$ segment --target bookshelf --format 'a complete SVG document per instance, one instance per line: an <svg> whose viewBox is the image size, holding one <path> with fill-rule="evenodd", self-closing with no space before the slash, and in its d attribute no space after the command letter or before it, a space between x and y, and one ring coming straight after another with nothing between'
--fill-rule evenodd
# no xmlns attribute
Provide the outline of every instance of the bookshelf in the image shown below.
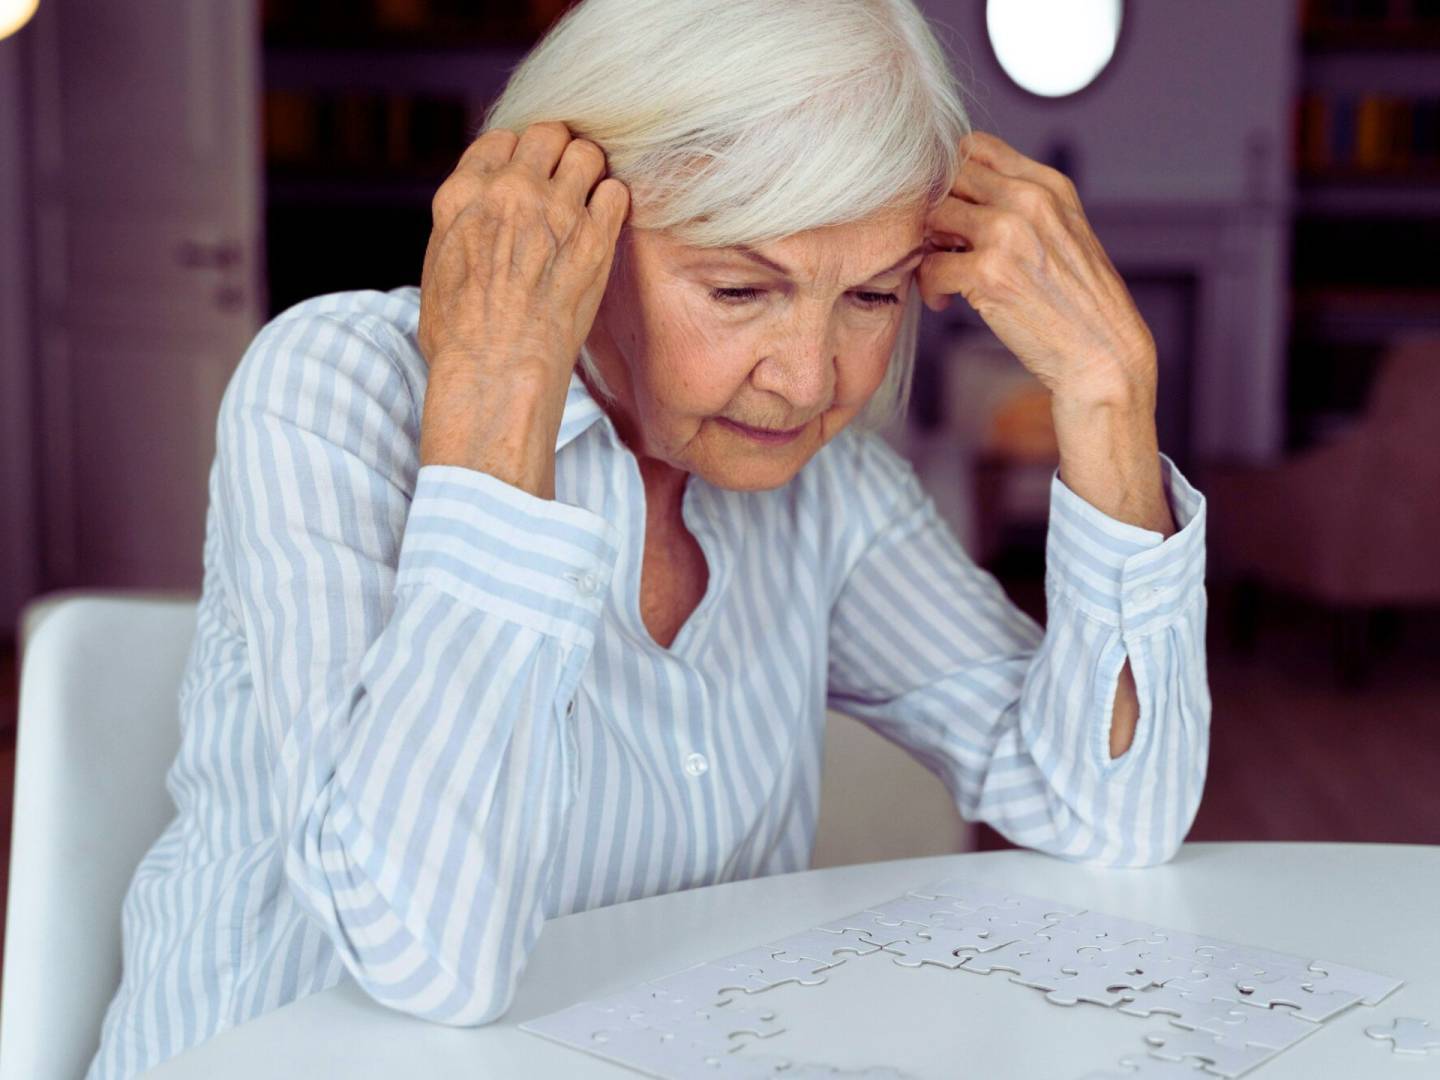
<svg viewBox="0 0 1440 1080"><path fill-rule="evenodd" d="M1287 414L1290 448L1313 444L1343 430L1363 406L1370 380L1390 335L1440 325L1440 271L1431 255L1440 246L1440 0L1300 0L1300 79L1292 104L1292 157L1294 181L1291 280L1291 321Z"/></svg>
<svg viewBox="0 0 1440 1080"><path fill-rule="evenodd" d="M307 297L338 290L417 284L430 228L430 203L517 63L574 0L264 0L261 9L262 74L268 318Z"/></svg>

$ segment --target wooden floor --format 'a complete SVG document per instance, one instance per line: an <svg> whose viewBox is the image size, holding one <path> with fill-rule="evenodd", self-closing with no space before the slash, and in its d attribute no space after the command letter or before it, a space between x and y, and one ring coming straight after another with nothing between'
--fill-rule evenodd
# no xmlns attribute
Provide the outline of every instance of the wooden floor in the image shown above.
<svg viewBox="0 0 1440 1080"><path fill-rule="evenodd" d="M1225 639L1226 599L1212 590L1209 657L1213 708L1210 764L1203 802L1189 839L1440 843L1440 662L1440 613L1406 618L1374 656L1371 685L1358 691L1340 689L1333 674L1330 632L1323 612L1272 601L1265 606L1254 652L1242 655ZM0 910L3 914L13 793L16 677L14 652L0 648L0 857ZM1011 590L1020 606L1033 609L1043 595L1022 587ZM982 826L981 847L1007 847L1004 839Z"/></svg>
<svg viewBox="0 0 1440 1080"><path fill-rule="evenodd" d="M1210 677L1213 707L1210 769L1202 804L1190 840L1277 839L1440 844L1440 612L1412 613L1391 626L1392 640L1373 643L1368 684L1349 691L1336 686L1333 644L1336 627L1329 613L1270 599L1265 607L1253 655L1239 654L1225 643L1220 619L1212 620Z"/></svg>

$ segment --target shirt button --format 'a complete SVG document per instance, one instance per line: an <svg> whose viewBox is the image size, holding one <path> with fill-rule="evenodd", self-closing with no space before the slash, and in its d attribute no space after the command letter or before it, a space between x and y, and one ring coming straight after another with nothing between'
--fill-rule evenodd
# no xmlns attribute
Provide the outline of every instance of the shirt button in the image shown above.
<svg viewBox="0 0 1440 1080"><path fill-rule="evenodd" d="M688 775L697 777L705 773L708 769L708 762L705 756L697 752L687 754L683 763L684 770Z"/></svg>
<svg viewBox="0 0 1440 1080"><path fill-rule="evenodd" d="M584 595L592 595L597 591L598 585L598 579L593 573L585 572L576 579L577 588Z"/></svg>

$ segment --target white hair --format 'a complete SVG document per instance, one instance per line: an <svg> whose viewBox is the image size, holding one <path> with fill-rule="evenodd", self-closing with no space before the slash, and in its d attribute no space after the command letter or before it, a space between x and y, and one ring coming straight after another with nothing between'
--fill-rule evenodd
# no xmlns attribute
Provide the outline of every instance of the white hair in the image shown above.
<svg viewBox="0 0 1440 1080"><path fill-rule="evenodd" d="M682 242L700 246L761 245L801 231L850 222L924 202L927 212L944 200L963 161L957 144L971 126L944 50L913 0L583 0L565 13L517 66L474 135L498 126L519 133L535 121L558 120L605 150L609 173L631 189L631 225L666 231ZM861 428L880 429L908 408L922 303L918 288L911 288L884 380L853 422ZM607 398L613 397L583 345L579 360L590 384Z"/></svg>

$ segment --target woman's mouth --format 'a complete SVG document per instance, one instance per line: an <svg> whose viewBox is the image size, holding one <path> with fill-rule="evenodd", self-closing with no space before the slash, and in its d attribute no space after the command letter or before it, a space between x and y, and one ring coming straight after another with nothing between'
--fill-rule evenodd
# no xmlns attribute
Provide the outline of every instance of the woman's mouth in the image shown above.
<svg viewBox="0 0 1440 1080"><path fill-rule="evenodd" d="M717 420L723 425L759 443L766 445L780 445L794 440L805 430L805 426L784 430L757 429L719 416Z"/></svg>

